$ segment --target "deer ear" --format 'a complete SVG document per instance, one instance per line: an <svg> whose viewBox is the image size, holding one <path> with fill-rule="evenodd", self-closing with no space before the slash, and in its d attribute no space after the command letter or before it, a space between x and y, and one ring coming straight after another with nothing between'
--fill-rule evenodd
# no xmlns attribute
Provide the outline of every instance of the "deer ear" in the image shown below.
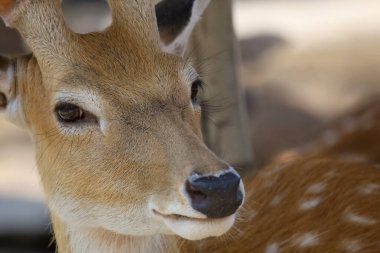
<svg viewBox="0 0 380 253"><path fill-rule="evenodd" d="M14 86L14 66L11 61L5 58L1 57L0 58L0 110L5 110L11 97L12 90L12 86Z"/></svg>
<svg viewBox="0 0 380 253"><path fill-rule="evenodd" d="M155 6L158 27L159 29L163 51L182 56L184 53L191 34L196 24L200 19L203 13L211 0L162 0Z"/></svg>
<svg viewBox="0 0 380 253"><path fill-rule="evenodd" d="M21 113L19 99L16 93L15 70L15 62L6 58L0 57L0 115L2 116L4 115L8 120L17 125L23 125L22 117L20 117Z"/></svg>

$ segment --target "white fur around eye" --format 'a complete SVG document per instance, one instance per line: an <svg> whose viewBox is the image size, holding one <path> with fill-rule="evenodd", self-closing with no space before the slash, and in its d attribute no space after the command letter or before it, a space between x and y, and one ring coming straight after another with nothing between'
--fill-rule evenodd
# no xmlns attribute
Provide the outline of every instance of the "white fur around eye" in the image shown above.
<svg viewBox="0 0 380 253"><path fill-rule="evenodd" d="M54 105L61 103L71 103L90 113L95 116L98 120L99 125L102 132L104 133L106 126L106 122L103 115L99 101L100 101L97 95L93 91L89 90L72 90L70 91L60 91L56 93L54 100ZM82 126L78 125L69 125L64 127L60 126L66 134L74 134L81 130L86 129Z"/></svg>

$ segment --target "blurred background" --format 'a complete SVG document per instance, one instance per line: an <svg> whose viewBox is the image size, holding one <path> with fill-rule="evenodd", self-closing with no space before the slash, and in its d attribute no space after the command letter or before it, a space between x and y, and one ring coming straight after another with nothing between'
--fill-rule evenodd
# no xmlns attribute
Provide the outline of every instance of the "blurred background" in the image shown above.
<svg viewBox="0 0 380 253"><path fill-rule="evenodd" d="M255 165L257 169L268 163L275 155L288 148L296 147L304 144L317 135L324 134L323 129L326 124L355 107L357 104L380 91L380 0L234 0L233 5L234 23L240 51L239 78L245 93L252 142L255 149ZM31 140L25 132L5 122L0 117L0 252L53 252L54 246L48 247L50 240L50 223L36 171ZM85 30L95 23L101 27L106 27L110 22L107 6L101 1L85 11L96 13L96 18L86 15L81 8L64 7L66 18L73 29ZM17 34L0 23L0 54L10 56L28 52Z"/></svg>

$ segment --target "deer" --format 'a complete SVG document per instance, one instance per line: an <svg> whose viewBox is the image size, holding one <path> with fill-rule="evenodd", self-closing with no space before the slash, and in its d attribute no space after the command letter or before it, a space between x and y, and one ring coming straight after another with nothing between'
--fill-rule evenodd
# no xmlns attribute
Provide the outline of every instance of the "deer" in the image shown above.
<svg viewBox="0 0 380 253"><path fill-rule="evenodd" d="M104 31L81 35L71 32L65 25L58 0L20 1L1 1L0 14L8 25L17 29L32 50L32 55L11 59L0 58L0 107L6 118L29 131L35 145L36 161L50 212L58 253L96 252L216 252L269 253L292 252L380 252L380 170L376 163L379 156L375 141L379 128L380 109L373 104L350 117L331 129L338 133L333 140L318 139L308 148L293 151L283 159L276 160L244 182L232 166L221 160L203 144L200 123L201 114L198 95L203 82L184 53L191 31L210 1L201 0L189 1L185 8L169 0L157 3L147 0L131 1L109 0L113 18L113 24Z"/></svg>
<svg viewBox="0 0 380 253"><path fill-rule="evenodd" d="M278 253L306 252L311 253L340 253L365 252L371 253L380 252L380 151L377 141L380 134L380 98L376 97L354 109L353 111L334 121L314 140L298 148L285 151L274 158L270 164L244 180L246 192L245 201L233 230L228 234L219 238L209 238L197 243L184 243L185 252L204 252L227 253L231 252Z"/></svg>
<svg viewBox="0 0 380 253"><path fill-rule="evenodd" d="M201 110L198 93L203 84L191 61L184 54L191 32L207 6L209 0L186 1L184 5L170 0L157 2L150 0L128 1L112 0L108 1L112 14L112 25L104 31L77 35L66 26L59 0L19 1L1 1L0 14L7 25L18 30L33 54L13 59L0 58L0 107L3 115L12 122L28 130L34 142L38 170L50 212L55 237L59 252L176 252L172 242L173 234L189 240L196 240L224 234L233 226L237 212L244 200L244 187L240 177L234 168L219 158L203 144L200 123Z"/></svg>

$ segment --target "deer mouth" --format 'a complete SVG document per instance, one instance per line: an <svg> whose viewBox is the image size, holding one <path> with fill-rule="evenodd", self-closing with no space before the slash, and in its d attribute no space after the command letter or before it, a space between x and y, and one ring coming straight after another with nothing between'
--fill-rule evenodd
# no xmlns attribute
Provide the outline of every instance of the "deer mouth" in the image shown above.
<svg viewBox="0 0 380 253"><path fill-rule="evenodd" d="M158 210L153 210L154 214L161 218L165 224L173 233L178 235L185 239L190 240L199 240L204 239L210 237L217 237L222 235L226 233L233 226L235 219L235 214L224 218L202 218L185 216L180 214L163 214L157 211Z"/></svg>
<svg viewBox="0 0 380 253"><path fill-rule="evenodd" d="M197 220L201 221L203 220L207 220L207 218L191 217L185 215L177 214L164 214L154 209L153 211L155 215L159 216L163 218L178 220L186 220L184 219L193 220Z"/></svg>

